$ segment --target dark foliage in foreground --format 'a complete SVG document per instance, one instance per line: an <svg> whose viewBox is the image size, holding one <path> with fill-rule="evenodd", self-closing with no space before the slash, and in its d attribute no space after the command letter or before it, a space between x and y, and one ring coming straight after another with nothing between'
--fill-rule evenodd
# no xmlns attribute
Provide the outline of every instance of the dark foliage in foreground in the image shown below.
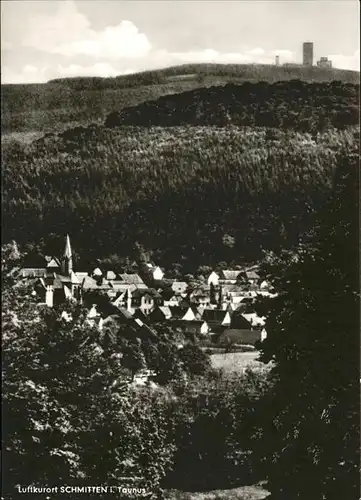
<svg viewBox="0 0 361 500"><path fill-rule="evenodd" d="M70 130L59 135L49 135L25 147L12 141L3 147L3 236L5 240L15 239L21 244L46 240L41 250L57 254L62 247L64 234L68 232L78 253L92 261L114 255L121 259L139 257L136 242L154 253L154 257L166 267L178 263L189 267L241 259L255 260L262 255L262 249L276 250L297 244L301 234L310 229L312 217L329 194L338 151L348 151L357 140L358 130L331 130L315 135L247 128L184 127L143 129L126 127L112 130L94 126Z"/></svg>
<svg viewBox="0 0 361 500"><path fill-rule="evenodd" d="M272 303L271 313L266 324L268 337L261 347L264 360L272 359L276 362L275 375L279 379L270 398L260 442L264 473L268 479L268 489L274 494L274 498L288 500L299 499L336 500L340 498L359 499L360 434L359 425L359 321L358 236L358 194L359 176L358 154L340 157L331 198L324 208L309 243L290 258L271 258L266 268L280 294Z"/></svg>

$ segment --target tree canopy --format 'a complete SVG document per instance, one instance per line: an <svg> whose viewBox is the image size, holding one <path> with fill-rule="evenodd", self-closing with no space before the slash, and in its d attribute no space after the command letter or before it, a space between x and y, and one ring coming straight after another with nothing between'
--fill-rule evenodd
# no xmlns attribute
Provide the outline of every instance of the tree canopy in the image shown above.
<svg viewBox="0 0 361 500"><path fill-rule="evenodd" d="M264 469L268 478L269 489L277 499L316 499L359 498L359 306L358 265L358 154L339 155L331 198L320 213L314 229L298 252L269 260L265 270L270 275L279 294L272 304L266 324L268 336L261 346L262 356L265 361L272 359L275 363L274 371L278 379L265 414L267 415L262 438L265 444L263 451Z"/></svg>

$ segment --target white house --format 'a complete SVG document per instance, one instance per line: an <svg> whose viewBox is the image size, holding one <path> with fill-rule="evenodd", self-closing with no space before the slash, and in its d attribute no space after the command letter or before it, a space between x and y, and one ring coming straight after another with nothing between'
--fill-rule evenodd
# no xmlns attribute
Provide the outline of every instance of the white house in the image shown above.
<svg viewBox="0 0 361 500"><path fill-rule="evenodd" d="M192 321L196 319L196 315L190 306L182 318L183 320Z"/></svg>
<svg viewBox="0 0 361 500"><path fill-rule="evenodd" d="M159 265L152 270L153 278L153 279L158 281L163 279L164 275L164 272L160 269Z"/></svg>
<svg viewBox="0 0 361 500"><path fill-rule="evenodd" d="M212 272L209 276L207 280L209 286L210 285L218 286L219 282L219 276L216 272L212 271Z"/></svg>

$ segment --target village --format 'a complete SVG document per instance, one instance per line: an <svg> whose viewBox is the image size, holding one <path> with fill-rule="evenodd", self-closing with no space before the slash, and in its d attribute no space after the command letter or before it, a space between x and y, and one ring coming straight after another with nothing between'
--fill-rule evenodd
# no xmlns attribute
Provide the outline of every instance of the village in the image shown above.
<svg viewBox="0 0 361 500"><path fill-rule="evenodd" d="M67 234L64 253L61 258L54 256L45 256L42 266L32 267L28 264L17 270L17 278L30 284L38 303L51 307L70 301L80 302L88 311L87 322L101 330L109 323L128 324L138 329L152 331L152 325L163 323L194 338L219 346L246 345L252 348L258 342L266 339L265 317L259 317L255 311L254 304L259 296L272 297L276 296L270 283L260 278L256 266L246 269L229 269L218 272L213 271L196 283L189 284L186 279L171 279L167 277L161 267L152 262L133 265L138 272L130 273L105 270L97 267L91 272L78 271L74 267L73 252L69 235Z"/></svg>

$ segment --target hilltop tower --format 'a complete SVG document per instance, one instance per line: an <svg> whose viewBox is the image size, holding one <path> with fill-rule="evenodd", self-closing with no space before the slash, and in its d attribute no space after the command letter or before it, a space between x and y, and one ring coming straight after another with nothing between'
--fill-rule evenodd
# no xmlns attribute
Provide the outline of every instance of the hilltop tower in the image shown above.
<svg viewBox="0 0 361 500"><path fill-rule="evenodd" d="M304 42L303 45L303 65L306 66L313 66L313 42Z"/></svg>
<svg viewBox="0 0 361 500"><path fill-rule="evenodd" d="M69 235L67 233L66 239L64 255L62 261L62 271L64 274L69 276L73 270L73 263L72 250L71 248Z"/></svg>

